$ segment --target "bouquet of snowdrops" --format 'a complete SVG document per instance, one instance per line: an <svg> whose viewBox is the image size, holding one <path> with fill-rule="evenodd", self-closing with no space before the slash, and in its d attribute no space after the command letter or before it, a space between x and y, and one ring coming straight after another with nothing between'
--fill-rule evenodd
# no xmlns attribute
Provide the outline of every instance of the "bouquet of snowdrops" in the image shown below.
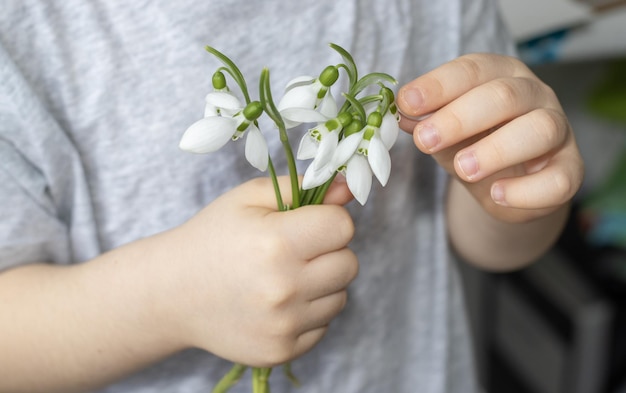
<svg viewBox="0 0 626 393"><path fill-rule="evenodd" d="M390 150L399 134L398 115L393 92L386 84L396 84L396 80L388 74L376 72L359 77L356 65L351 55L337 44L329 44L343 59L342 63L325 67L318 77L300 76L289 82L281 99L276 106L272 97L269 69L263 69L260 76L258 100L251 100L245 78L232 60L214 48L206 46L206 50L223 63L214 73L212 79L213 91L206 95L204 117L193 124L186 130L180 142L180 149L195 153L210 153L216 151L231 141L236 141L245 136L245 157L251 165L261 171L268 171L274 185L278 210L296 209L300 206L322 203L327 190L338 173L345 175L348 188L359 203L366 204L374 176L384 186L388 180L391 168ZM259 129L258 120L262 115L268 116L276 126L286 157L291 184L292 205L285 205L278 185L276 173L263 132ZM245 365L236 364L214 388L213 393L225 392L238 381L247 369ZM253 393L269 393L269 378L272 368L253 368ZM302 124L311 124L301 137L295 157L290 142L290 130ZM340 70L346 71L348 88L340 94L344 102L339 105L332 88L340 77ZM296 167L296 160L311 160L300 183ZM238 95L228 87L225 73L229 75L239 88ZM287 363L284 368L287 378L298 384Z"/></svg>

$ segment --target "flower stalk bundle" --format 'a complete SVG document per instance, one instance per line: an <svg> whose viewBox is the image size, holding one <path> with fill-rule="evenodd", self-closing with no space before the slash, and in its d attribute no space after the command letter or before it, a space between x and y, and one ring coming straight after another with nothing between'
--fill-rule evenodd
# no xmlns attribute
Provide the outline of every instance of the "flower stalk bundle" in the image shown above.
<svg viewBox="0 0 626 393"><path fill-rule="evenodd" d="M348 188L360 204L365 205L371 190L373 176L385 187L390 175L391 163L389 151L395 142L399 132L399 117L393 91L386 85L398 83L393 77L385 73L373 72L360 77L354 60L348 51L333 43L329 46L342 57L343 63L327 66L317 77L301 76L290 81L277 105L273 100L270 83L270 72L266 67L261 72L259 82L259 100L252 100L244 76L233 61L215 48L207 46L206 50L222 63L212 76L213 91L206 95L204 117L191 125L182 136L179 146L182 150L199 154L215 152L228 143L245 137L245 159L259 171L268 171L274 186L278 210L282 211L313 204L320 204L336 175L340 173L345 176ZM276 171L263 133L259 128L258 118L267 115L275 125L285 154L291 183L292 204L285 205L278 184ZM213 393L224 393L240 379L248 367L236 363L214 388ZM252 368L253 393L269 393L269 378L272 368ZM340 107L334 92L341 70L345 71L348 88L341 95L343 102ZM302 124L311 125L301 136L295 156L290 141L295 128ZM295 160L311 160L300 183ZM226 74L238 85L240 95L235 94L227 85ZM283 368L286 376L294 383L299 384L287 363Z"/></svg>

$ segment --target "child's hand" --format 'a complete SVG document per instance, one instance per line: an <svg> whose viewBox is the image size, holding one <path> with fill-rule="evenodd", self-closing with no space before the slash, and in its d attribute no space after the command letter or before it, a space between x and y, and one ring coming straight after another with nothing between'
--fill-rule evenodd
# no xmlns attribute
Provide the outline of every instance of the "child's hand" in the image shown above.
<svg viewBox="0 0 626 393"><path fill-rule="evenodd" d="M512 222L523 222L549 214L567 202L580 187L583 176L583 164L571 128L554 92L537 78L524 64L514 58L487 54L464 55L408 83L398 93L398 105L402 115L401 128L413 133L415 144L422 151L431 155L451 174L461 180L482 206L496 218Z"/></svg>
<svg viewBox="0 0 626 393"><path fill-rule="evenodd" d="M277 212L273 188L270 179L257 179L248 182L223 195L182 226L171 232L172 239L178 247L176 259L171 261L169 268L173 275L172 306L176 308L177 318L189 345L200 347L226 359L253 366L272 366L286 362L311 349L323 337L329 323L342 309L346 302L346 287L357 275L358 265L356 256L347 246L354 233L353 222L345 209L337 204L346 203L351 197L345 185L337 185L329 192L326 205L308 206L285 212ZM284 199L288 196L288 179L281 178Z"/></svg>

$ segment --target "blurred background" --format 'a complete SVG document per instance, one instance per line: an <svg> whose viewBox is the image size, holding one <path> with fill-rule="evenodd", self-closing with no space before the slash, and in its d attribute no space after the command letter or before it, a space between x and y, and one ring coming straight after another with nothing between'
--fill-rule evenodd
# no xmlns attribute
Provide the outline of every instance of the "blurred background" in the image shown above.
<svg viewBox="0 0 626 393"><path fill-rule="evenodd" d="M462 264L480 374L486 393L626 393L626 0L499 0L503 16L517 42L520 56L557 93L575 131L586 165L586 178L582 189L576 197L570 222L557 245L547 256L531 267L515 273L495 274L480 272Z"/></svg>

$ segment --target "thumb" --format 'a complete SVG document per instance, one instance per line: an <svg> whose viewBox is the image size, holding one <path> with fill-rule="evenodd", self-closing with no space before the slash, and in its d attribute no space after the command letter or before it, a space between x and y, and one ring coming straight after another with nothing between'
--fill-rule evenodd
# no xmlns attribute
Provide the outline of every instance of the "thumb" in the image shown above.
<svg viewBox="0 0 626 393"><path fill-rule="evenodd" d="M238 186L231 191L233 197L237 199L243 206L260 207L272 210L279 210L277 197L275 191L275 187L270 177L259 177L248 181ZM287 176L279 176L277 179L278 186L282 199L283 205L292 205L292 196L291 179Z"/></svg>
<svg viewBox="0 0 626 393"><path fill-rule="evenodd" d="M344 205L354 199L354 197L347 185L345 177L337 175L331 184L324 199L324 204Z"/></svg>

